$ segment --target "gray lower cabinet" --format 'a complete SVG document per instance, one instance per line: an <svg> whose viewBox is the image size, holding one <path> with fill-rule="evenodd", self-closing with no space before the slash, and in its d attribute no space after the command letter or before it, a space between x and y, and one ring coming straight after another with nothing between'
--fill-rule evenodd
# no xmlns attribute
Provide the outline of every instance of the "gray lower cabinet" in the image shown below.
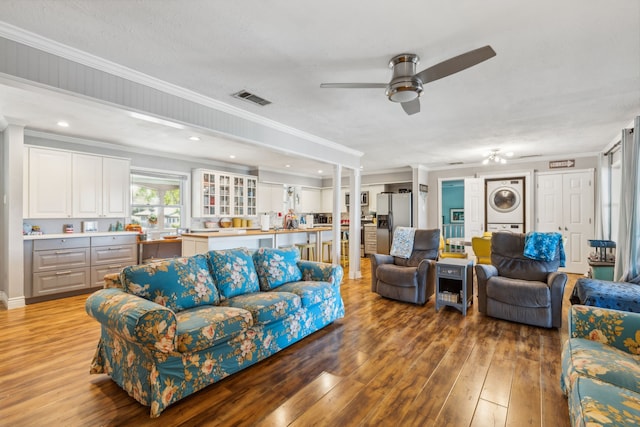
<svg viewBox="0 0 640 427"><path fill-rule="evenodd" d="M32 296L36 297L89 288L90 268L90 238L71 238L36 240L33 245L33 263Z"/></svg>
<svg viewBox="0 0 640 427"><path fill-rule="evenodd" d="M102 287L104 275L120 272L125 266L137 264L137 240L136 235L115 235L113 236L79 237L40 239L25 244L25 268L30 270L29 280L25 280L25 297L34 298L52 296L69 292Z"/></svg>
<svg viewBox="0 0 640 427"><path fill-rule="evenodd" d="M117 273L127 266L137 264L137 237L134 235L127 235L123 236L117 236L95 237L91 237L91 287L103 287L103 279L106 274Z"/></svg>

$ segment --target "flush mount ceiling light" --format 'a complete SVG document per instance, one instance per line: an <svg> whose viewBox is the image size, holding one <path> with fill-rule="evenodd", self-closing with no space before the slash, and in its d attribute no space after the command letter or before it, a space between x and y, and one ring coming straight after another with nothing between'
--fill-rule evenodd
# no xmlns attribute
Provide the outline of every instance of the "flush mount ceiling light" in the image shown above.
<svg viewBox="0 0 640 427"><path fill-rule="evenodd" d="M58 126L63 127L69 127L69 123L65 121L58 121L57 124Z"/></svg>
<svg viewBox="0 0 640 427"><path fill-rule="evenodd" d="M506 164L507 162L506 158L499 155L499 150L497 149L493 149L489 154L487 158L482 161L482 165L486 165L490 163L495 163ZM511 153L506 153L505 156L509 157L513 156L513 153L509 152Z"/></svg>
<svg viewBox="0 0 640 427"><path fill-rule="evenodd" d="M147 115L135 112L129 112L130 117L145 121L170 127L178 129L185 129L185 126L178 123Z"/></svg>

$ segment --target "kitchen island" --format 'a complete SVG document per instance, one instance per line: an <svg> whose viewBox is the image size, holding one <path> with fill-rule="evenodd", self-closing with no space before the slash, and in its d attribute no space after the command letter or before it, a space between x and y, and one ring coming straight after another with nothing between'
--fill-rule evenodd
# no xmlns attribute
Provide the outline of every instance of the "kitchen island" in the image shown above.
<svg viewBox="0 0 640 427"><path fill-rule="evenodd" d="M188 233L182 233L182 256L189 256L200 253L205 253L211 250L228 249L240 247L246 247L250 249L257 249L263 247L275 248L303 243L315 243L315 253L317 262L322 260L322 240L331 240L332 228L323 226L304 229L277 230L262 231L258 229L222 229L210 232Z"/></svg>

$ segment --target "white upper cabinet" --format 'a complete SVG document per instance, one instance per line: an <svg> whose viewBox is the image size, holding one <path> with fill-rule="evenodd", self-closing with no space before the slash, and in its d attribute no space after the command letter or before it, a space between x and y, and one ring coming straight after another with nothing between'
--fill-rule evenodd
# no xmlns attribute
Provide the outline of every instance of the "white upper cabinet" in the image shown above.
<svg viewBox="0 0 640 427"><path fill-rule="evenodd" d="M28 164L29 177L28 182L28 191L29 207L28 218L70 218L72 214L72 153L58 150L53 150L29 147Z"/></svg>
<svg viewBox="0 0 640 427"><path fill-rule="evenodd" d="M104 157L102 160L102 217L125 217L129 216L130 199L130 161L127 159Z"/></svg>
<svg viewBox="0 0 640 427"><path fill-rule="evenodd" d="M322 212L327 213L331 213L333 208L333 201L332 199L333 195L333 191L332 189L328 189L324 188L326 189L322 189L321 194L321 206Z"/></svg>
<svg viewBox="0 0 640 427"><path fill-rule="evenodd" d="M309 188L307 187L302 187L300 193L300 200L299 205L297 211L300 213L317 213L322 212L322 193L320 189Z"/></svg>
<svg viewBox="0 0 640 427"><path fill-rule="evenodd" d="M80 218L84 217L89 218L96 218L102 216L102 204L103 200L102 193L102 158L96 156L72 153L73 181L73 217Z"/></svg>
<svg viewBox="0 0 640 427"><path fill-rule="evenodd" d="M201 169L195 169L192 173L193 188L192 201L192 216L198 218L204 217L239 216L256 216L258 211L258 200L257 178L253 176L230 174L223 172Z"/></svg>
<svg viewBox="0 0 640 427"><path fill-rule="evenodd" d="M28 171L28 181L24 184L28 191L28 210L24 212L26 218L92 218L109 217L120 218L128 216L130 184L130 161L126 159L112 158L29 146L26 167Z"/></svg>

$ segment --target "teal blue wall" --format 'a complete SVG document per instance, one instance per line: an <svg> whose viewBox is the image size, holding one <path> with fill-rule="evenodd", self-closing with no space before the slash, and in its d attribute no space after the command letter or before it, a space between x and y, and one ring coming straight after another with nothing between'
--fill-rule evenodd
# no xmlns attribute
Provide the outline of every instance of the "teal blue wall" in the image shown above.
<svg viewBox="0 0 640 427"><path fill-rule="evenodd" d="M454 181L446 181L442 183L442 214L444 218L443 224L450 224L450 209L453 208L462 209L464 206L464 180L456 180Z"/></svg>

